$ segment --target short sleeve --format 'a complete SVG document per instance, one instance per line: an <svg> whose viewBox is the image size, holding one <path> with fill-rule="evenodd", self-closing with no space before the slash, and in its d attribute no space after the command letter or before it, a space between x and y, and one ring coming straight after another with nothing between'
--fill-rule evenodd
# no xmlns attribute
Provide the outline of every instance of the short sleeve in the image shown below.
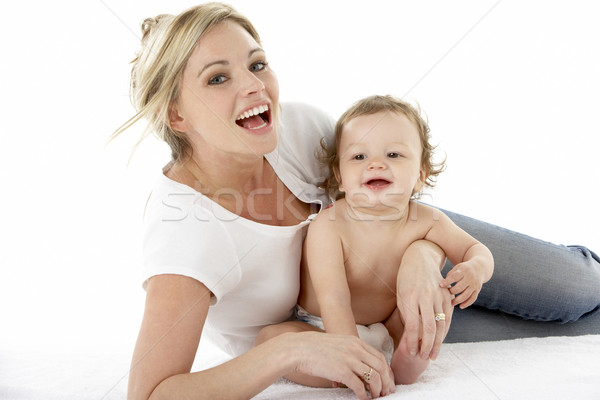
<svg viewBox="0 0 600 400"><path fill-rule="evenodd" d="M282 104L281 139L280 143L295 160L300 160L304 164L302 170L304 177L307 181L316 177L323 178L326 173L326 168L317 161L317 156L321 151L321 140L324 139L329 147L334 142L334 134L335 122L332 117L320 109L312 105L299 102L288 102Z"/></svg>
<svg viewBox="0 0 600 400"><path fill-rule="evenodd" d="M229 233L215 215L201 206L199 194L182 190L160 190L152 194L146 209L145 219L145 230L143 244L143 271L144 289L150 277L163 274L174 274L187 276L202 282L214 295L210 304L216 304L221 297L233 289L240 282L241 271L236 251Z"/></svg>
<svg viewBox="0 0 600 400"><path fill-rule="evenodd" d="M327 166L319 162L319 155L321 151L321 140L324 138L328 145L333 142L334 121L330 116L314 106L298 102L286 102L281 105L282 111L281 115L279 144L275 152L268 154L267 158L275 168L278 175L282 178L293 193L301 200L305 202L311 202L317 199L327 205L329 201L325 192L318 187L326 178L328 174Z"/></svg>

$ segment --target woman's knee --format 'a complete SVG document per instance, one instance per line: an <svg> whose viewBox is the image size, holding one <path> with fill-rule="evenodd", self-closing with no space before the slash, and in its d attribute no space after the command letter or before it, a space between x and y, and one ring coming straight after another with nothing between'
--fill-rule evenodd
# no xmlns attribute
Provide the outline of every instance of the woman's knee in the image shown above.
<svg viewBox="0 0 600 400"><path fill-rule="evenodd" d="M570 302L574 307L574 312L571 320L575 320L584 315L600 308L600 258L597 254L585 247L579 246L567 246L573 255L573 262L576 268L574 271L573 276L569 277L562 288L562 296Z"/></svg>

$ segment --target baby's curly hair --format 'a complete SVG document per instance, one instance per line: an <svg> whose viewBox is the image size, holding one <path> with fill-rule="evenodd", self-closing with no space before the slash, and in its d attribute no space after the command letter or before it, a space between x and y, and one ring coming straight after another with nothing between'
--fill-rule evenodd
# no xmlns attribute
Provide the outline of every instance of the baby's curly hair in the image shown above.
<svg viewBox="0 0 600 400"><path fill-rule="evenodd" d="M406 102L389 95L374 95L362 99L353 104L338 120L335 127L334 143L329 146L326 142L324 137L321 141L322 152L319 156L320 161L327 166L329 171L327 179L323 182L322 186L327 192L331 198L336 199L343 197L343 193L339 191L339 183L334 172L339 170L339 145L343 128L349 121L360 116L369 115L384 111L393 112L404 115L417 126L422 147L421 166L426 173L425 185L434 188L438 175L445 170L445 159L438 163L433 160L435 146L430 144L430 128L421 115L419 109ZM418 198L421 193L414 193L413 197Z"/></svg>

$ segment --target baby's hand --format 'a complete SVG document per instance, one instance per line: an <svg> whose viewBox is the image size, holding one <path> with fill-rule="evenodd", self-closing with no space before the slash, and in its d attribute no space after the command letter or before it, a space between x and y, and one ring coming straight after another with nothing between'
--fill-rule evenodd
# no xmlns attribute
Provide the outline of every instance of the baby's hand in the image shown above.
<svg viewBox="0 0 600 400"><path fill-rule="evenodd" d="M450 293L455 296L452 302L453 306L460 304L460 308L463 309L471 305L475 302L484 282L481 270L476 262L468 261L456 265L446 276L446 278L440 283L440 287L445 288L449 288Z"/></svg>

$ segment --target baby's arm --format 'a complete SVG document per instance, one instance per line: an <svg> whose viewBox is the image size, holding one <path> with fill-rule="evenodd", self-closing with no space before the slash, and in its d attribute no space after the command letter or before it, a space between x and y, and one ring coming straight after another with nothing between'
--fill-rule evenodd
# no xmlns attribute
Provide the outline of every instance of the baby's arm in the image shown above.
<svg viewBox="0 0 600 400"><path fill-rule="evenodd" d="M443 288L453 285L450 289L451 294L456 295L453 301L453 305L460 304L460 308L466 308L474 303L484 283L490 279L493 273L494 263L493 257L488 248L457 226L444 214L436 210L435 214L436 218L432 218L433 223L425 238L440 246L454 266L439 285ZM435 215L430 211L423 214L430 215ZM427 206L420 204L423 208Z"/></svg>
<svg viewBox="0 0 600 400"><path fill-rule="evenodd" d="M320 214L309 226L304 249L310 277L317 299L326 332L341 334L358 335L351 306L351 297L346 277L341 239L335 227L335 221L329 221L328 214L331 209Z"/></svg>

